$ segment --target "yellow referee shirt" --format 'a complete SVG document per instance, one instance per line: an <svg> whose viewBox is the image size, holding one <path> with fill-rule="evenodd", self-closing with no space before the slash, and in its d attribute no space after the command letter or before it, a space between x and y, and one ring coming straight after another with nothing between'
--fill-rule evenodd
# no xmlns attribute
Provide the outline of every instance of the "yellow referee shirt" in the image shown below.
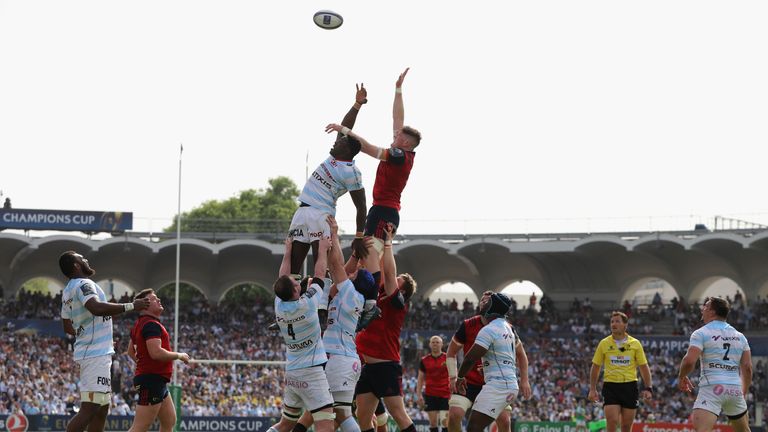
<svg viewBox="0 0 768 432"><path fill-rule="evenodd" d="M637 367L648 363L642 346L639 340L627 334L625 342L619 347L611 334L600 341L595 352L592 362L599 366L604 366L604 382L622 383L629 382L638 381L637 372Z"/></svg>

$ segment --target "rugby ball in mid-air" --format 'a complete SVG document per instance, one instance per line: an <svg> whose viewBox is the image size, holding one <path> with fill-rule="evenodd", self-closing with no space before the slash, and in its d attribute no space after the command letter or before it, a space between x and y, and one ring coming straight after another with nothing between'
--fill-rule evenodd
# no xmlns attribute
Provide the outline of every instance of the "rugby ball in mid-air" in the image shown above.
<svg viewBox="0 0 768 432"><path fill-rule="evenodd" d="M316 25L324 29L330 30L338 28L343 24L343 19L341 15L335 12L327 10L322 10L315 13L313 18Z"/></svg>

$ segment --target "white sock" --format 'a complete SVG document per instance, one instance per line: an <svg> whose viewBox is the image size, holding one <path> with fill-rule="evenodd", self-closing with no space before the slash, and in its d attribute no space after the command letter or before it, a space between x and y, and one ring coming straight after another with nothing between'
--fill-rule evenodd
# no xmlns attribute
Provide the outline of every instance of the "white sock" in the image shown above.
<svg viewBox="0 0 768 432"><path fill-rule="evenodd" d="M342 432L361 432L361 430L356 420L353 416L349 416L345 421L341 423L340 428Z"/></svg>
<svg viewBox="0 0 768 432"><path fill-rule="evenodd" d="M278 432L278 430L276 428L272 427L271 427L266 431L269 432Z"/></svg>

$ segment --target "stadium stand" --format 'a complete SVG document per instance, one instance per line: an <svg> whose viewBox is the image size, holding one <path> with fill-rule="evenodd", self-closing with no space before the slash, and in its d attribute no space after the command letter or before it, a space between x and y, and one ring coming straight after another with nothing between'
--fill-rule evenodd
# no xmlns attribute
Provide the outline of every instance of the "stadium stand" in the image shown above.
<svg viewBox="0 0 768 432"><path fill-rule="evenodd" d="M515 404L513 416L516 420L543 421L570 420L577 410L595 418L602 416L602 407L586 402L589 366L594 345L607 333L604 316L608 311L594 311L586 302L575 299L569 311L558 311L544 296L540 300L540 310L521 308L513 314L530 358L530 373L534 396L530 401ZM60 297L22 292L16 299L0 301L1 338L0 343L0 415L22 410L26 414L70 414L77 405L77 371L71 356L71 340L17 332L8 320L23 319L50 319L58 321ZM186 304L180 318L179 346L194 358L211 359L283 360L284 350L279 334L267 334L261 325L274 317L271 302L209 304L202 296ZM244 416L277 416L280 412L283 376L283 368L274 366L206 365L179 366L179 379L184 390L182 408L183 415ZM437 333L448 341L461 320L475 314L475 304L454 302L417 301L413 306L403 333L404 388L409 414L415 419L424 419L424 415L417 407L415 394L418 359L428 351L428 337ZM646 348L656 387L653 401L640 407L637 419L643 421L686 421L693 400L676 390L676 374L683 351L664 348ZM642 307L626 303L623 308L631 317L632 333L639 336L660 332L688 334L697 326L699 306L675 299L672 303ZM137 394L132 389L133 363L123 352L127 346L133 315L114 318L116 351L113 367L113 414L132 415ZM734 314L729 321L744 330L753 331L768 328L768 305L765 299L749 307L740 298L733 298ZM755 404L762 404L768 413L768 362L759 359L756 364L752 391L748 396L753 419ZM172 304L165 313L166 323L172 323ZM580 338L559 338L565 334L578 334Z"/></svg>

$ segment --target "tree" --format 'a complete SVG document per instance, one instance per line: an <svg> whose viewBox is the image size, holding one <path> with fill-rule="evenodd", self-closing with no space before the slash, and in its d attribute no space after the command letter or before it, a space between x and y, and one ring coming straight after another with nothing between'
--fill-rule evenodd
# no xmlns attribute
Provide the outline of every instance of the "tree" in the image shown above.
<svg viewBox="0 0 768 432"><path fill-rule="evenodd" d="M237 195L222 201L214 200L207 201L187 212L182 213L181 220L181 230L188 232L251 232L262 233L287 232L293 214L297 207L298 187L289 177L280 176L268 180L269 187L265 189L248 189L242 191ZM166 233L176 231L176 217L171 226L165 229Z"/></svg>

